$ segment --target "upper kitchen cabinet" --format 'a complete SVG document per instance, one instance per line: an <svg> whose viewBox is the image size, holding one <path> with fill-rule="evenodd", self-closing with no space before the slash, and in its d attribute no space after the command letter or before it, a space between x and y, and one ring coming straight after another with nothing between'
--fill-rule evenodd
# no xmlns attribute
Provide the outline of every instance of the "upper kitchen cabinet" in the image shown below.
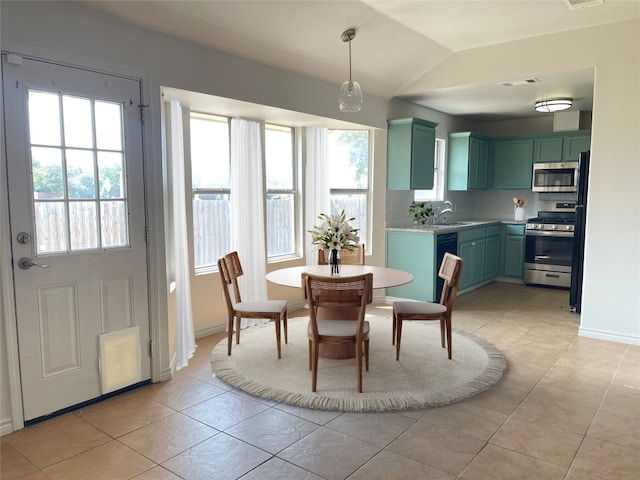
<svg viewBox="0 0 640 480"><path fill-rule="evenodd" d="M590 131L580 131L576 132L563 132L545 135L539 135L534 138L534 162L540 163L577 161L580 152L586 151L590 149L590 142L591 138Z"/></svg>
<svg viewBox="0 0 640 480"><path fill-rule="evenodd" d="M437 124L417 118L388 119L387 146L387 190L428 190L433 188L434 182L435 131Z"/></svg>
<svg viewBox="0 0 640 480"><path fill-rule="evenodd" d="M449 134L448 158L447 173L447 186L449 191L480 190L485 190L488 186L488 173L489 151L490 139L470 132L462 132Z"/></svg>
<svg viewBox="0 0 640 480"><path fill-rule="evenodd" d="M492 189L531 189L533 157L533 151L534 141L533 137L506 137L494 139L493 144Z"/></svg>

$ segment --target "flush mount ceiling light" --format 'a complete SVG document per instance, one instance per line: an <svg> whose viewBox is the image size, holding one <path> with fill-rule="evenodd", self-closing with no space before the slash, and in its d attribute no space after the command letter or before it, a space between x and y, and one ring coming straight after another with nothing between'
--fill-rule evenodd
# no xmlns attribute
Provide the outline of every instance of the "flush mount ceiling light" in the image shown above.
<svg viewBox="0 0 640 480"><path fill-rule="evenodd" d="M355 38L356 34L355 29L349 29L341 34L341 41L349 43L349 80L343 83L340 90L339 101L339 107L342 112L357 112L361 110L363 101L363 95L362 90L358 82L352 81L351 68L351 41Z"/></svg>
<svg viewBox="0 0 640 480"><path fill-rule="evenodd" d="M571 108L572 104L572 98L562 98L558 99L540 100L535 103L535 110L539 112L547 113L551 113L564 110Z"/></svg>

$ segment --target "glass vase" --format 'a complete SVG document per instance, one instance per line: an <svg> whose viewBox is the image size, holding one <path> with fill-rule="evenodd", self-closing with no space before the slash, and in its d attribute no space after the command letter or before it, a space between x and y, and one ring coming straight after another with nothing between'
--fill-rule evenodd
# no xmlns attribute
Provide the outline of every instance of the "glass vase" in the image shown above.
<svg viewBox="0 0 640 480"><path fill-rule="evenodd" d="M338 276L340 273L340 255L339 250L335 249L331 249L329 257L329 261L331 276Z"/></svg>

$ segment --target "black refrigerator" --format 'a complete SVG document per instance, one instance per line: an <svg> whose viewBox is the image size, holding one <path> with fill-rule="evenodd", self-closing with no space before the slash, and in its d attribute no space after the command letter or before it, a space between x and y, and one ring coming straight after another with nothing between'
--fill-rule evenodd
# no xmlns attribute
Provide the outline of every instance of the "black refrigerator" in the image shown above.
<svg viewBox="0 0 640 480"><path fill-rule="evenodd" d="M577 186L576 209L576 221L573 246L570 297L569 301L571 312L581 313L582 288L583 280L584 248L586 220L587 198L589 170L590 156L590 151L580 153L579 160Z"/></svg>

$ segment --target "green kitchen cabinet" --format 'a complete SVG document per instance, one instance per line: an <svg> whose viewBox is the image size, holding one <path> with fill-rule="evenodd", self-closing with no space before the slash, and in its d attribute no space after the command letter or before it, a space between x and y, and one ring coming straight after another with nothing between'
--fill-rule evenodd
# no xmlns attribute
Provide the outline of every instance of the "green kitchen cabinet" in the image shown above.
<svg viewBox="0 0 640 480"><path fill-rule="evenodd" d="M578 161L580 153L585 151L589 151L591 147L591 137L590 132L578 134L565 137L563 151L563 161Z"/></svg>
<svg viewBox="0 0 640 480"><path fill-rule="evenodd" d="M386 231L386 267L402 270L410 273L414 276L414 280L407 284L387 289L387 296L424 301L434 301L435 291L435 273L437 269L435 265L436 258L435 235L421 232L393 231Z"/></svg>
<svg viewBox="0 0 640 480"><path fill-rule="evenodd" d="M449 191L480 190L487 190L488 182L489 147L490 139L470 132L462 132L449 134L448 160L447 171L447 187Z"/></svg>
<svg viewBox="0 0 640 480"><path fill-rule="evenodd" d="M558 162L562 161L563 151L563 136L553 135L547 136L537 136L534 140L534 163L543 163Z"/></svg>
<svg viewBox="0 0 640 480"><path fill-rule="evenodd" d="M474 229L466 229L459 232L459 243L458 254L463 260L463 266L459 288L461 290L482 283L484 279L485 257L485 228L476 228Z"/></svg>
<svg viewBox="0 0 640 480"><path fill-rule="evenodd" d="M503 264L504 276L523 278L524 259L525 239L525 225L521 224L506 224L504 227Z"/></svg>
<svg viewBox="0 0 640 480"><path fill-rule="evenodd" d="M577 161L580 153L589 150L591 138L590 131L583 131L567 133L566 132L543 135L538 135L534 137L534 163L543 163Z"/></svg>
<svg viewBox="0 0 640 480"><path fill-rule="evenodd" d="M500 254L501 232L501 225L495 225L486 228L485 245L484 275L483 280L490 280L498 276L500 269Z"/></svg>
<svg viewBox="0 0 640 480"><path fill-rule="evenodd" d="M492 166L492 189L530 189L532 177L533 151L534 142L532 137L504 137L495 139L492 142L493 149Z"/></svg>
<svg viewBox="0 0 640 480"><path fill-rule="evenodd" d="M433 188L434 182L435 134L436 123L416 118L388 119L387 144L387 190L429 190Z"/></svg>

